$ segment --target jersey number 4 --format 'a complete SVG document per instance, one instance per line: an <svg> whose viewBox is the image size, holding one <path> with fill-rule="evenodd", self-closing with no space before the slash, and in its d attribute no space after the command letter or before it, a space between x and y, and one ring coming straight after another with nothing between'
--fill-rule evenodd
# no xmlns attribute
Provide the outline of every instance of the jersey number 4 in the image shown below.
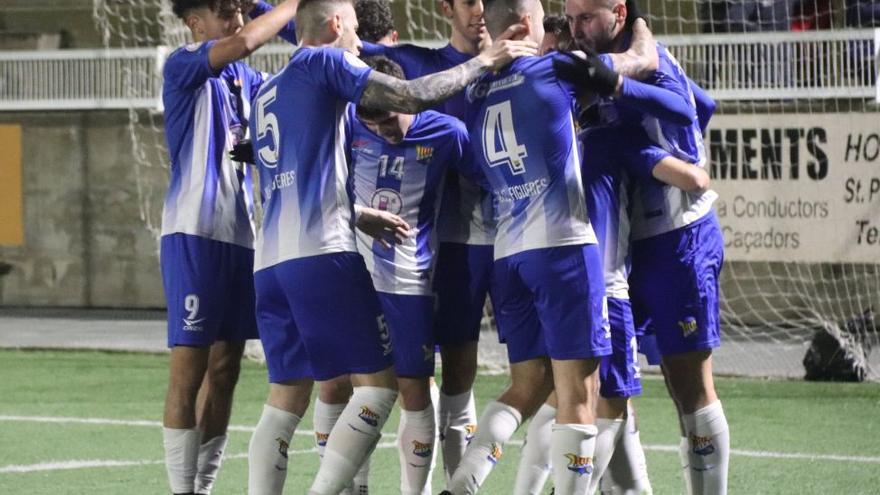
<svg viewBox="0 0 880 495"><path fill-rule="evenodd" d="M273 168L277 167L279 150L279 132L278 119L274 113L266 111L266 107L272 104L276 99L277 87L273 86L259 97L257 101L257 139L258 143L271 134L271 145L267 145L263 146L258 149L258 154L264 166L268 168Z"/></svg>
<svg viewBox="0 0 880 495"><path fill-rule="evenodd" d="M489 106L486 111L483 130L483 145L484 157L491 167L507 164L512 174L517 175L523 174L526 169L523 159L528 156L526 146L518 143L513 122L511 104L509 100Z"/></svg>

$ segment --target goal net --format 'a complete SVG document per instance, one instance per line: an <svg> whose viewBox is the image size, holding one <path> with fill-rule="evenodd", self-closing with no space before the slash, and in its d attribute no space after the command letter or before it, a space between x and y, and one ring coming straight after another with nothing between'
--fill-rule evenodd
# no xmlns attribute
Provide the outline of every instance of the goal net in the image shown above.
<svg viewBox="0 0 880 495"><path fill-rule="evenodd" d="M816 332L825 332L844 341L874 379L880 378L880 359L869 349L879 342L873 311L880 311L880 139L877 72L879 12L872 1L814 0L638 0L654 32L696 82L714 97L719 105L705 138L714 186L721 196L716 208L725 234L726 257L722 280L721 314L724 343L714 358L717 372L741 375L803 377L803 359ZM187 40L184 27L171 13L170 0L93 0L94 17L109 48L178 47ZM157 234L168 165L160 111L130 109L130 132L135 146L131 159L138 181L144 227ZM448 37L449 29L436 0L394 1L392 5L401 39L436 45ZM251 61L262 70L275 71L285 62L290 47L278 45L263 48ZM503 367L507 355L491 334L483 337L482 363L497 370ZM549 14L563 13L564 1L544 1ZM137 78L156 78L158 74L134 73L125 77L134 86Z"/></svg>

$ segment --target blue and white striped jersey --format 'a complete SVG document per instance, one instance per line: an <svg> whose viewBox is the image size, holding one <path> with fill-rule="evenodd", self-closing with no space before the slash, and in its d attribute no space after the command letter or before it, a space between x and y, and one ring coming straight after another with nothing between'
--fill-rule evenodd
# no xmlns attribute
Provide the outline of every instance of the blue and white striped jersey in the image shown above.
<svg viewBox="0 0 880 495"><path fill-rule="evenodd" d="M256 98L251 128L262 193L263 221L257 236L255 259L255 270L263 269L288 260L337 252L357 252L353 227L353 207L349 193L350 121L348 109L350 102L358 102L366 86L371 69L353 54L337 48L302 47L295 52L287 66L263 85Z"/></svg>
<svg viewBox="0 0 880 495"><path fill-rule="evenodd" d="M642 152L645 147L655 147L639 127L600 127L587 127L580 134L583 159L583 178L585 187L587 206L591 224L595 232L602 256L607 297L629 300L630 244L630 217L629 190L634 177L650 177L657 155Z"/></svg>
<svg viewBox="0 0 880 495"><path fill-rule="evenodd" d="M209 64L208 53L214 41L186 45L173 52L164 65L163 101L165 110L165 131L171 162L171 178L164 205L161 235L183 233L252 248L253 244L253 215L252 180L248 168L232 162L227 153L246 133L252 99L264 80L264 75L239 62L232 63L217 72Z"/></svg>
<svg viewBox="0 0 880 495"><path fill-rule="evenodd" d="M706 166L706 155L694 98L686 75L675 58L659 42L657 46L660 63L658 70L643 82L669 90L686 100L693 109L692 124L684 126L661 120L631 107L618 104L611 97L600 103L601 122L611 125L619 124L641 126L655 144L673 156L701 167ZM711 190L689 193L653 180L637 180L632 205L632 240L638 240L656 236L693 223L711 212L717 193ZM603 54L603 59L609 66L613 65L609 57Z"/></svg>
<svg viewBox="0 0 880 495"><path fill-rule="evenodd" d="M414 116L414 120L402 142L393 145L368 129L353 116L352 153L355 200L357 204L388 211L400 216L417 230L415 236L388 250L371 237L357 230L358 249L364 257L377 291L396 294L417 295L432 295L431 283L437 240L435 224L447 169L457 169L463 157L470 157L467 129L458 119L433 111L426 111Z"/></svg>
<svg viewBox="0 0 880 495"><path fill-rule="evenodd" d="M491 195L480 187L458 173L450 172L446 182L437 228L440 242L447 242L474 245L493 245L495 236ZM407 79L413 79L449 69L468 61L473 56L458 51L450 44L438 49L405 44L393 46L387 46L365 43L360 56L382 55L398 63L402 68ZM435 110L466 122L465 118L469 108L469 104L465 97L465 93L461 92L438 105Z"/></svg>
<svg viewBox="0 0 880 495"><path fill-rule="evenodd" d="M558 246L597 243L588 218L581 174L581 165L572 112L575 91L573 86L557 78L553 66L554 53L543 57L527 57L518 59L498 73L485 75L467 87L467 97L473 108L468 120L475 157L487 178L494 195L497 226L494 256L499 259L527 250Z"/></svg>

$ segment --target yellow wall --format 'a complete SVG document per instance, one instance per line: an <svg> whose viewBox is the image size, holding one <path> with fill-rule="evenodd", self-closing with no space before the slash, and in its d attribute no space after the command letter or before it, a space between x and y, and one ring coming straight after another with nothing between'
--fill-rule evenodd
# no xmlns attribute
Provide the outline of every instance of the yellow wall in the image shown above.
<svg viewBox="0 0 880 495"><path fill-rule="evenodd" d="M22 197L22 166L21 125L0 125L0 245L15 246L24 244Z"/></svg>

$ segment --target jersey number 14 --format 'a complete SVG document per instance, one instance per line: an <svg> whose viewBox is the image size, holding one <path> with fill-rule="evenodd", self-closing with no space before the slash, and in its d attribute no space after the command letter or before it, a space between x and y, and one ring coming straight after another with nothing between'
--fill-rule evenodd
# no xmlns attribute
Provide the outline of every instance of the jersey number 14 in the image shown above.
<svg viewBox="0 0 880 495"><path fill-rule="evenodd" d="M526 146L519 144L516 137L510 100L489 106L486 110L483 131L483 145L484 157L491 167L507 164L512 174L517 175L523 174L526 169L523 159L528 156Z"/></svg>

